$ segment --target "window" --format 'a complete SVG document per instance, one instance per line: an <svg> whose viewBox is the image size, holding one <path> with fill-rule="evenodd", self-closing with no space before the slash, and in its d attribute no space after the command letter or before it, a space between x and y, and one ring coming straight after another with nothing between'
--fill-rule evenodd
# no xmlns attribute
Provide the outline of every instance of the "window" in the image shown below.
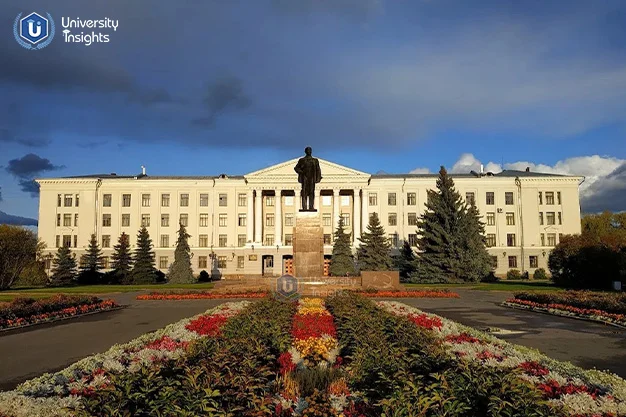
<svg viewBox="0 0 626 417"><path fill-rule="evenodd" d="M556 233L548 233L547 236L547 245L550 246L556 246Z"/></svg>
<svg viewBox="0 0 626 417"><path fill-rule="evenodd" d="M417 246L417 234L408 234L408 241L410 246Z"/></svg>
<svg viewBox="0 0 626 417"><path fill-rule="evenodd" d="M411 226L416 226L417 224L417 214L415 213L408 213L408 225Z"/></svg>
<svg viewBox="0 0 626 417"><path fill-rule="evenodd" d="M294 196L285 196L284 201L284 205L287 206L293 206L294 204Z"/></svg>
<svg viewBox="0 0 626 417"><path fill-rule="evenodd" d="M170 205L170 194L162 194L161 197L161 206L164 207L169 207Z"/></svg>
<svg viewBox="0 0 626 417"><path fill-rule="evenodd" d="M517 256L509 256L508 259L509 268L517 268Z"/></svg>
<svg viewBox="0 0 626 417"><path fill-rule="evenodd" d="M371 206L375 206L378 204L377 201L377 193L369 193L369 205Z"/></svg>
<svg viewBox="0 0 626 417"><path fill-rule="evenodd" d="M188 207L189 205L189 194L185 193L186 194L180 194L180 206L183 207Z"/></svg>
<svg viewBox="0 0 626 417"><path fill-rule="evenodd" d="M218 268L222 268L222 269L226 268L227 261L227 257L225 256L218 256L218 260L217 264Z"/></svg>
<svg viewBox="0 0 626 417"><path fill-rule="evenodd" d="M247 239L247 235L245 234L239 234L238 237L238 246L240 247L244 247L246 243Z"/></svg>
<svg viewBox="0 0 626 417"><path fill-rule="evenodd" d="M209 199L208 194L204 193L202 194L200 194L200 206L203 207L208 207Z"/></svg>
<svg viewBox="0 0 626 417"><path fill-rule="evenodd" d="M66 207L70 207L72 206L73 198L72 194L65 194L64 197L64 206Z"/></svg>
<svg viewBox="0 0 626 417"><path fill-rule="evenodd" d="M219 247L226 247L227 245L227 235L225 234L220 234L219 237L218 243Z"/></svg>
<svg viewBox="0 0 626 417"><path fill-rule="evenodd" d="M130 214L122 214L121 219L121 226L124 227L129 227L130 225Z"/></svg>
<svg viewBox="0 0 626 417"><path fill-rule="evenodd" d="M102 268L105 269L109 269L109 258L108 256L104 256L103 258L102 256L102 262L101 260Z"/></svg>
<svg viewBox="0 0 626 417"><path fill-rule="evenodd" d="M538 268L538 256L529 256L529 262L530 268Z"/></svg>
<svg viewBox="0 0 626 417"><path fill-rule="evenodd" d="M340 216L343 222L343 224L345 227L349 227L350 225L350 214L348 213L341 213L341 215Z"/></svg>
<svg viewBox="0 0 626 417"><path fill-rule="evenodd" d="M130 207L131 205L131 194L123 194L122 197L122 206L125 207Z"/></svg>
<svg viewBox="0 0 626 417"><path fill-rule="evenodd" d="M73 247L76 248L77 246L77 240L78 236L77 235L73 235Z"/></svg>
<svg viewBox="0 0 626 417"><path fill-rule="evenodd" d="M61 214L57 214L57 219L56 223L57 227L60 227L61 225Z"/></svg>
<svg viewBox="0 0 626 417"><path fill-rule="evenodd" d="M539 191L538 194L538 203L539 205L543 205L543 195L541 191Z"/></svg>
<svg viewBox="0 0 626 417"><path fill-rule="evenodd" d="M222 227L226 227L227 225L227 214L225 213L220 213L219 216L219 226Z"/></svg>
<svg viewBox="0 0 626 417"><path fill-rule="evenodd" d="M273 268L273 260L274 260L273 256L269 256L264 259L266 269L267 268Z"/></svg>
<svg viewBox="0 0 626 417"><path fill-rule="evenodd" d="M321 196L322 201L322 205L325 206L331 206L332 202L332 196L328 195L323 195L325 196Z"/></svg>
<svg viewBox="0 0 626 417"><path fill-rule="evenodd" d="M205 248L209 246L208 241L208 235L206 234L203 234L199 235L199 242L198 246L201 247Z"/></svg>
<svg viewBox="0 0 626 417"><path fill-rule="evenodd" d="M102 226L105 227L110 227L111 225L111 214L103 214L102 222Z"/></svg>
<svg viewBox="0 0 626 417"><path fill-rule="evenodd" d="M160 237L160 246L164 248L170 247L169 246L169 235L165 234L162 234Z"/></svg>
<svg viewBox="0 0 626 417"><path fill-rule="evenodd" d="M332 217L331 219L331 214L327 213L323 213L325 214L322 214L322 220L323 226L329 226L333 225L331 223Z"/></svg>
<svg viewBox="0 0 626 417"><path fill-rule="evenodd" d="M495 247L496 245L496 235L494 234L487 234L486 239L486 246L489 247Z"/></svg>
<svg viewBox="0 0 626 417"><path fill-rule="evenodd" d="M76 214L74 216L74 226L77 227L78 225L78 216L80 215Z"/></svg>
<svg viewBox="0 0 626 417"><path fill-rule="evenodd" d="M560 205L561 205L561 193L559 190L557 193L557 204Z"/></svg>
<svg viewBox="0 0 626 417"><path fill-rule="evenodd" d="M416 193L414 192L411 192L407 193L407 205L416 205Z"/></svg>
<svg viewBox="0 0 626 417"><path fill-rule="evenodd" d="M227 194L219 194L219 206L227 206Z"/></svg>
<svg viewBox="0 0 626 417"><path fill-rule="evenodd" d="M346 207L350 206L350 196L348 195L342 195L341 197L340 195L341 201L341 205L342 207Z"/></svg>
<svg viewBox="0 0 626 417"><path fill-rule="evenodd" d="M515 225L515 216L513 212L507 212L506 215L506 224L509 225Z"/></svg>
<svg viewBox="0 0 626 417"><path fill-rule="evenodd" d="M269 207L273 207L275 204L275 197L273 196L266 196L265 198L266 206Z"/></svg>
<svg viewBox="0 0 626 417"><path fill-rule="evenodd" d="M112 199L112 195L110 194L104 194L103 197L103 206L106 207L111 207Z"/></svg>
<svg viewBox="0 0 626 417"><path fill-rule="evenodd" d="M110 235L102 235L102 247L105 248L109 248L111 242Z"/></svg>
<svg viewBox="0 0 626 417"><path fill-rule="evenodd" d="M559 226L560 225L562 225L562 214L561 212L557 212L557 217Z"/></svg>
<svg viewBox="0 0 626 417"><path fill-rule="evenodd" d="M486 204L489 205L495 205L495 193L493 192L487 192L486 195Z"/></svg>
<svg viewBox="0 0 626 417"><path fill-rule="evenodd" d="M513 205L514 203L513 196L513 192L505 192L505 204L508 205Z"/></svg>
<svg viewBox="0 0 626 417"><path fill-rule="evenodd" d="M179 220L179 224L186 227L188 226L188 214L180 214Z"/></svg>
<svg viewBox="0 0 626 417"><path fill-rule="evenodd" d="M390 242L392 247L397 248L399 244L399 237L397 233L393 233L389 235L389 242Z"/></svg>
<svg viewBox="0 0 626 417"><path fill-rule="evenodd" d="M466 201L468 205L470 205L474 206L475 204L475 193L473 192L466 192Z"/></svg>
<svg viewBox="0 0 626 417"><path fill-rule="evenodd" d="M555 223L555 213L553 212L547 212L546 215L546 221L547 225L554 225Z"/></svg>
<svg viewBox="0 0 626 417"><path fill-rule="evenodd" d="M324 234L323 237L323 241L325 245L329 245L332 244L331 235L332 234Z"/></svg>
<svg viewBox="0 0 626 417"><path fill-rule="evenodd" d="M238 256L237 259L237 267L238 269L242 269L244 268L245 256Z"/></svg>
<svg viewBox="0 0 626 417"><path fill-rule="evenodd" d="M247 195L244 193L239 193L238 196L238 205L239 207L243 207L247 206Z"/></svg>
<svg viewBox="0 0 626 417"><path fill-rule="evenodd" d="M541 246L545 246L545 235L546 234L542 233L541 232L540 237Z"/></svg>
<svg viewBox="0 0 626 417"><path fill-rule="evenodd" d="M293 214L289 213L290 214L285 214L285 226L293 226Z"/></svg>
<svg viewBox="0 0 626 417"><path fill-rule="evenodd" d="M55 247L57 248L60 247L60 236L58 235L56 235L55 243Z"/></svg>
<svg viewBox="0 0 626 417"><path fill-rule="evenodd" d="M397 205L396 204L396 193L388 193L388 205L393 206Z"/></svg>
<svg viewBox="0 0 626 417"><path fill-rule="evenodd" d="M558 236L559 242L562 241L563 237L563 233L559 233Z"/></svg>
<svg viewBox="0 0 626 417"><path fill-rule="evenodd" d="M514 234L507 234L507 246L512 247L516 246L516 235Z"/></svg>
<svg viewBox="0 0 626 417"><path fill-rule="evenodd" d="M391 226L396 226L397 224L397 214L395 213L389 213L388 216L388 225Z"/></svg>
<svg viewBox="0 0 626 417"><path fill-rule="evenodd" d="M208 213L201 213L199 216L199 226L202 227L207 227L208 225Z"/></svg>
<svg viewBox="0 0 626 417"><path fill-rule="evenodd" d="M292 246L293 244L293 235L291 234L285 234L284 244L287 246Z"/></svg>
<svg viewBox="0 0 626 417"><path fill-rule="evenodd" d="M238 226L246 226L247 224L247 214L243 213L239 213L238 216Z"/></svg>
<svg viewBox="0 0 626 417"><path fill-rule="evenodd" d="M159 267L160 269L164 269L168 268L168 257L166 256L160 256L159 259Z"/></svg>
<svg viewBox="0 0 626 417"><path fill-rule="evenodd" d="M267 234L265 237L265 246L273 246L274 244L274 235L272 234Z"/></svg>
<svg viewBox="0 0 626 417"><path fill-rule="evenodd" d="M554 192L545 192L546 204L549 205L554 205Z"/></svg>
<svg viewBox="0 0 626 417"><path fill-rule="evenodd" d="M542 225L544 224L544 216L543 212L539 212L539 224Z"/></svg>
<svg viewBox="0 0 626 417"><path fill-rule="evenodd" d="M491 225L495 225L495 213L493 212L487 212L486 215L486 225L493 226Z"/></svg>
<svg viewBox="0 0 626 417"><path fill-rule="evenodd" d="M150 207L150 194L142 194L142 207Z"/></svg>
<svg viewBox="0 0 626 417"><path fill-rule="evenodd" d="M269 213L267 214L266 215L266 220L265 225L268 226L274 226L275 224L275 217L273 213Z"/></svg>
<svg viewBox="0 0 626 417"><path fill-rule="evenodd" d="M164 227L168 227L169 225L169 214L162 214L161 217L161 226Z"/></svg>
<svg viewBox="0 0 626 417"><path fill-rule="evenodd" d="M198 259L198 268L207 268L208 262L208 257L206 256L199 256Z"/></svg>
<svg viewBox="0 0 626 417"><path fill-rule="evenodd" d="M150 227L150 214L142 214L141 223L142 227Z"/></svg>
<svg viewBox="0 0 626 417"><path fill-rule="evenodd" d="M78 207L79 207L79 194L76 194L75 197L75 206Z"/></svg>
<svg viewBox="0 0 626 417"><path fill-rule="evenodd" d="M496 256L490 256L491 260L491 265L492 269L497 269L498 265L498 257Z"/></svg>
<svg viewBox="0 0 626 417"><path fill-rule="evenodd" d="M72 223L72 219L71 214L64 214L63 217L63 226L66 227L71 227Z"/></svg>
<svg viewBox="0 0 626 417"><path fill-rule="evenodd" d="M71 240L72 236L70 235L63 235L63 246L66 247L71 247Z"/></svg>
<svg viewBox="0 0 626 417"><path fill-rule="evenodd" d="M62 203L62 194L58 194L57 197L57 207L61 207Z"/></svg>

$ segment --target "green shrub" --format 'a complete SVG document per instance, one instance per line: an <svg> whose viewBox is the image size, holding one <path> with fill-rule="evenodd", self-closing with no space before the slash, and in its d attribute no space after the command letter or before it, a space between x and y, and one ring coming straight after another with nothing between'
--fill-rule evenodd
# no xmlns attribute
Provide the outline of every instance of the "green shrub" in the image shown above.
<svg viewBox="0 0 626 417"><path fill-rule="evenodd" d="M481 282L492 283L498 282L499 280L499 276L498 278L492 270L490 273L481 280Z"/></svg>
<svg viewBox="0 0 626 417"><path fill-rule="evenodd" d="M13 287L39 287L47 285L49 279L46 273L43 263L35 261L33 261L24 268L15 282L14 281Z"/></svg>
<svg viewBox="0 0 626 417"><path fill-rule="evenodd" d="M547 280L548 278L546 271L544 268L539 268L534 271L533 278L535 280Z"/></svg>
<svg viewBox="0 0 626 417"><path fill-rule="evenodd" d="M520 300L531 301L543 304L549 304L553 303L566 305L584 309L596 309L615 314L626 314L626 293L608 293L585 291L565 291L563 292L550 293L534 292L518 292L514 294L515 298Z"/></svg>
<svg viewBox="0 0 626 417"><path fill-rule="evenodd" d="M529 273L528 271L524 271L520 276L520 279L523 280L529 280Z"/></svg>
<svg viewBox="0 0 626 417"><path fill-rule="evenodd" d="M206 270L202 270L198 276L197 278L198 282L210 282L211 280L211 278L209 274Z"/></svg>
<svg viewBox="0 0 626 417"><path fill-rule="evenodd" d="M521 274L519 270L515 269L510 269L507 273L506 277L508 281L509 280L520 280L521 278Z"/></svg>

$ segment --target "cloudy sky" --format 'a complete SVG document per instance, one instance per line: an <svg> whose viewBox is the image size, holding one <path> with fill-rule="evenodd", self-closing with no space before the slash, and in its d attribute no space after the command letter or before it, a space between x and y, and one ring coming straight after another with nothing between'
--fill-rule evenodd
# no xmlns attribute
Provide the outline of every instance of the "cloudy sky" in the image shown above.
<svg viewBox="0 0 626 417"><path fill-rule="evenodd" d="M31 178L115 172L122 174L137 174L143 164L150 175L188 175L243 174L300 155L304 146L313 146L314 155L367 172L435 172L441 164L456 172L467 172L482 163L492 170L530 167L534 170L587 176L581 194L584 211L626 210L626 3L622 0L585 1L531 0L199 0L157 1L3 0L0 12L0 108L0 211L36 217L38 200ZM23 49L13 38L13 24L17 14L34 12L50 13L56 25L55 37L48 47L34 51ZM66 19L117 19L118 29L71 29L71 34L98 32L109 35L110 43L65 43L62 22Z"/></svg>

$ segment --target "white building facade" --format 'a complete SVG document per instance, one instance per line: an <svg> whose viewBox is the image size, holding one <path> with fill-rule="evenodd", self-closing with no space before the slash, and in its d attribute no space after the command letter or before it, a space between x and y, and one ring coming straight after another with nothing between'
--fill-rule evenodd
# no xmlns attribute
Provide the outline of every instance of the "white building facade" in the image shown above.
<svg viewBox="0 0 626 417"><path fill-rule="evenodd" d="M51 253L62 245L70 246L79 257L87 248L91 234L95 233L105 256L105 268L109 267L113 247L122 233L128 234L133 247L138 230L145 224L153 241L157 267L165 273L173 261L179 223L186 225L192 254L192 265L195 273L205 270L213 275L225 278L240 275L280 275L292 270L292 244L295 216L300 207L300 188L294 168L296 159L241 176L122 176L112 174L40 179L39 235ZM476 205L483 217L488 247L498 274L505 274L510 269L532 272L539 267L547 268L548 255L562 235L580 233L579 184L584 178L517 171L504 171L498 174L472 173L452 176L462 197ZM315 206L320 213L324 230L325 272L332 252L333 233L341 216L357 247L360 234L367 226L370 214L376 211L394 247L399 249L406 239L414 246L417 235L416 221L425 209L427 190L436 188L437 174L368 174L320 159L323 180L316 187Z"/></svg>

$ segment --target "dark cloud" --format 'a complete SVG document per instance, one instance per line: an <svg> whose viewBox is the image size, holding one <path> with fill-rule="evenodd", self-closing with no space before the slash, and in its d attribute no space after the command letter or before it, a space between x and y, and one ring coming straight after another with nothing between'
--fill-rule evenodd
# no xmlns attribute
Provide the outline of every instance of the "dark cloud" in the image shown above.
<svg viewBox="0 0 626 417"><path fill-rule="evenodd" d="M64 168L64 166L57 166L51 163L49 159L39 157L38 155L30 153L21 158L10 160L6 169L7 172L17 178L23 192L29 192L34 197L38 194L39 190L38 184L34 182L34 178L45 172L58 170Z"/></svg>
<svg viewBox="0 0 626 417"><path fill-rule="evenodd" d="M84 149L94 149L98 147L102 146L108 143L108 141L104 140L98 140L96 141L91 141L78 143L77 146Z"/></svg>
<svg viewBox="0 0 626 417"><path fill-rule="evenodd" d="M208 115L197 119L193 120L194 124L202 126L212 126L219 115L225 112L230 111L242 110L250 106L251 102L250 98L246 96L243 90L243 83L241 79L231 76L226 76L218 80L209 86L208 91L203 101L208 111Z"/></svg>
<svg viewBox="0 0 626 417"><path fill-rule="evenodd" d="M595 213L607 210L617 212L622 211L626 211L626 162L619 166L610 174L604 178L597 180L589 189L589 195L581 200L582 211L586 213Z"/></svg>
<svg viewBox="0 0 626 417"><path fill-rule="evenodd" d="M1 186L0 188L0 202L4 201L3 200L2 193L1 189L3 188Z"/></svg>
<svg viewBox="0 0 626 417"><path fill-rule="evenodd" d="M15 143L27 147L38 148L47 146L51 143L50 139L41 137L22 137L17 134L13 131L7 128L0 128L0 142L11 143Z"/></svg>

